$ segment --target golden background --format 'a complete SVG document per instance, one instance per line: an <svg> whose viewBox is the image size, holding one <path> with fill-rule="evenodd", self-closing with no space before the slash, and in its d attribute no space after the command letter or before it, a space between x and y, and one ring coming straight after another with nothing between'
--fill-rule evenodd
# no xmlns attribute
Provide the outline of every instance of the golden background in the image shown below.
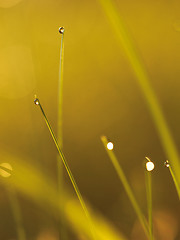
<svg viewBox="0 0 180 240"><path fill-rule="evenodd" d="M23 177L24 172L15 172L19 169L14 168L13 162L30 166L43 174L56 185L57 179L57 167L56 162L57 152L40 110L33 102L36 93L55 132L57 132L58 100L58 86L61 36L58 31L60 26L64 26L63 107L63 150L83 197L93 210L103 216L120 232L128 239L145 239L138 227L136 215L120 181L104 149L100 137L105 134L114 144L114 151L119 160L141 208L145 215L147 211L144 159L146 155L156 164L152 176L153 216L158 240L180 240L180 206L178 196L171 176L164 163L168 158L161 142L151 114L146 101L127 56L99 1L26 0L22 1L8 0L0 0L0 107L0 163L9 162L13 168L13 173ZM180 62L180 4L178 0L128 1L117 0L113 1L131 40L148 74L151 86L158 100L177 149L180 144L180 98L179 94ZM46 192L40 201L45 207L41 208L32 198L17 187L16 194L21 209L22 221L26 235L26 239L49 240L59 239L57 215L52 211L46 211L47 207L45 197L51 193ZM13 175L9 178L0 180L0 239L5 240L20 239L17 237L16 224L11 209L6 185L9 180L13 182ZM77 240L91 239L80 231L74 230L73 224L65 218L66 231L64 239ZM64 169L64 191L70 192L73 198L77 198L67 175ZM28 183L24 182L24 189L32 188L39 184L30 175L24 175ZM49 180L44 179L47 185ZM67 201L71 202L70 196Z"/></svg>

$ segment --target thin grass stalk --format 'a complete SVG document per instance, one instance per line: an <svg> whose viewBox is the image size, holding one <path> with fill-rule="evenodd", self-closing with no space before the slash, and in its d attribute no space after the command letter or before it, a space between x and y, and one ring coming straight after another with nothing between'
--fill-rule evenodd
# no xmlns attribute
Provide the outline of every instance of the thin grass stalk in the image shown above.
<svg viewBox="0 0 180 240"><path fill-rule="evenodd" d="M175 175L170 165L169 166L169 170L172 177L173 181L175 185L175 187L180 201L180 188Z"/></svg>
<svg viewBox="0 0 180 240"><path fill-rule="evenodd" d="M17 235L17 239L20 240L26 240L26 236L22 221L22 216L20 208L19 203L16 192L15 191L12 186L5 186L7 187L6 190L8 197L12 213L13 213L13 216L16 228Z"/></svg>
<svg viewBox="0 0 180 240"><path fill-rule="evenodd" d="M43 115L44 119L52 137L55 144L60 157L61 158L67 172L72 184L75 191L79 200L83 210L86 216L89 223L90 228L92 233L92 238L95 240L96 240L96 236L93 223L92 222L89 212L86 206L83 198L81 194L74 178L69 166L63 153L60 147L59 146L57 139L47 118L43 109L40 103L39 99L35 99L35 101L34 101L37 106L38 104Z"/></svg>
<svg viewBox="0 0 180 240"><path fill-rule="evenodd" d="M179 155L166 122L151 84L150 83L149 77L145 68L138 54L134 45L129 36L122 20L119 12L117 8L112 0L98 0L108 18L113 30L117 38L119 45L123 47L132 68L136 77L138 83L141 89L144 96L154 122L162 144L163 148L171 162L174 174L177 181L176 188L180 188L180 170Z"/></svg>
<svg viewBox="0 0 180 240"><path fill-rule="evenodd" d="M57 137L58 143L62 150L63 144L63 98L63 75L64 55L64 30L61 34L60 54L59 67L58 87L58 105L57 128ZM64 206L64 193L63 195L64 189L63 170L62 162L60 161L60 157L61 156L57 155L57 177L58 191L60 196L61 196L59 200L61 202L62 206ZM60 239L67 240L68 238L66 228L64 212L62 209L62 212L59 219L60 223L59 221L60 232L59 230ZM61 208L64 209L63 207Z"/></svg>
<svg viewBox="0 0 180 240"><path fill-rule="evenodd" d="M151 172L150 172L146 170L145 170L146 186L147 202L148 216L149 232L150 236L150 240L151 240L155 239L153 237L153 226L152 211L152 185Z"/></svg>
<svg viewBox="0 0 180 240"><path fill-rule="evenodd" d="M63 143L63 132L62 128L63 124L63 119L62 115L63 109L63 77L64 59L64 30L61 34L62 38L61 36L60 54L59 71L58 88L58 129L58 133L57 137L59 145L62 149Z"/></svg>
<svg viewBox="0 0 180 240"><path fill-rule="evenodd" d="M8 150L8 152L1 150L1 158L6 159L10 162L14 170L14 174L10 177L8 182L10 187L11 187L17 192L21 194L45 212L52 216L56 216L61 215L62 207L59 203L59 195L56 188L56 185L52 178L34 165L32 159L25 157L18 157L14 154L10 154ZM65 213L66 221L70 228L74 229L77 236L84 235L87 240L91 239L91 232L86 220L87 220L78 199L67 188L64 192L65 206ZM89 206L88 205L88 209L92 218L95 228L98 240L127 240L127 238L108 220ZM0 178L0 185L6 187L7 183L7 179L3 178ZM29 233L29 238L34 239L34 234Z"/></svg>
<svg viewBox="0 0 180 240"><path fill-rule="evenodd" d="M29 163L30 159L25 158L21 159L7 153L4 157L9 157L9 158L16 171L11 182L14 189L25 196L46 212L52 214L61 215L62 206L59 203L58 199L58 195L54 181L48 176L41 171L33 165ZM73 227L78 236L82 234L86 236L85 240L86 239L91 239L91 233L88 225L83 211L78 199L77 199L71 194L67 190L64 194L65 202L65 214L67 222L72 229ZM121 233L106 219L101 215L91 209L91 214L98 238L98 240L127 240L127 238ZM4 180L3 183L5 185ZM31 237L29 234L29 238Z"/></svg>
<svg viewBox="0 0 180 240"><path fill-rule="evenodd" d="M112 163L115 169L118 176L122 183L130 201L132 205L143 228L145 233L148 238L150 237L149 232L148 224L135 198L130 186L126 177L115 155L113 151L107 149L107 144L108 142L106 137L102 135L101 140L105 148Z"/></svg>

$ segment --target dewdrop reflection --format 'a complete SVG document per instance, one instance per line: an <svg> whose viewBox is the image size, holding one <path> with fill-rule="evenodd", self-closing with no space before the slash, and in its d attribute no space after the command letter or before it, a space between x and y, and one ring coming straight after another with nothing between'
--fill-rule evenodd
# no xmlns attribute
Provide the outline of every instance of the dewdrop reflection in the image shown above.
<svg viewBox="0 0 180 240"><path fill-rule="evenodd" d="M167 159L164 163L165 167L168 167L168 169L170 165L168 160Z"/></svg>
<svg viewBox="0 0 180 240"><path fill-rule="evenodd" d="M35 105L39 105L40 103L38 98L34 98L36 99L34 101Z"/></svg>
<svg viewBox="0 0 180 240"><path fill-rule="evenodd" d="M107 149L109 150L113 150L114 146L115 145L111 142L108 142L107 145Z"/></svg>
<svg viewBox="0 0 180 240"><path fill-rule="evenodd" d="M154 168L155 167L153 162L149 161L146 163L146 167L147 171L152 171Z"/></svg>
<svg viewBox="0 0 180 240"><path fill-rule="evenodd" d="M64 27L60 27L59 29L59 33L62 34L63 34L65 30L64 31Z"/></svg>

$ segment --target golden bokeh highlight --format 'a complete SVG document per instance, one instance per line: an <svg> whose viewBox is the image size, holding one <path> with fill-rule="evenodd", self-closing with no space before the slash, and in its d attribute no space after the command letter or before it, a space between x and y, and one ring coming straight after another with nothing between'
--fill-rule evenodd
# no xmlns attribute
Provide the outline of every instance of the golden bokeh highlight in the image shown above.
<svg viewBox="0 0 180 240"><path fill-rule="evenodd" d="M22 0L0 0L0 8L9 8L14 6L20 3Z"/></svg>
<svg viewBox="0 0 180 240"><path fill-rule="evenodd" d="M7 178L11 176L11 174L12 170L13 170L11 165L8 163L1 163L0 166L0 175L5 178Z"/></svg>
<svg viewBox="0 0 180 240"><path fill-rule="evenodd" d="M113 150L114 146L115 145L111 142L108 142L107 145L107 149L109 150Z"/></svg>
<svg viewBox="0 0 180 240"><path fill-rule="evenodd" d="M3 80L0 84L0 97L6 98L9 99L16 99L27 96L30 93L34 90L35 86L34 68L32 56L31 51L31 49L25 46L17 45L12 45L5 48L1 49L0 54L1 76Z"/></svg>
<svg viewBox="0 0 180 240"><path fill-rule="evenodd" d="M147 172L148 171L152 171L154 168L155 167L153 162L149 161L151 162L147 162L146 165Z"/></svg>

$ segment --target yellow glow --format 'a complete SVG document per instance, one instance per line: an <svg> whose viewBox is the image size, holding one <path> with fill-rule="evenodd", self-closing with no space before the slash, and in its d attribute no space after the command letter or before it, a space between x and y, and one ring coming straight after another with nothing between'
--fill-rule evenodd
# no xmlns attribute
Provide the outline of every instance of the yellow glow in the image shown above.
<svg viewBox="0 0 180 240"><path fill-rule="evenodd" d="M23 0L0 0L0 7L5 8L9 8L14 6L21 2Z"/></svg>
<svg viewBox="0 0 180 240"><path fill-rule="evenodd" d="M108 142L107 145L108 150L113 150L114 146L112 142Z"/></svg>
<svg viewBox="0 0 180 240"><path fill-rule="evenodd" d="M1 176L6 178L11 176L12 166L8 163L4 163L0 164L0 174Z"/></svg>
<svg viewBox="0 0 180 240"><path fill-rule="evenodd" d="M48 213L52 214L52 209L56 209L57 217L64 211L65 215L63 215L68 221L77 234L81 233L88 237L85 239L92 239L91 233L86 217L78 200L74 196L69 194L67 190L64 193L64 210L62 209L62 205L59 204L60 195L57 191L57 188L54 181L49 176L44 174L37 168L36 168L30 164L29 165L30 159L26 158L20 159L15 156L1 150L1 157L10 159L13 166L16 170L16 173L13 177L13 181L9 182L13 188L24 195L39 206L43 207ZM102 240L128 240L124 236L111 225L106 219L95 212L96 211L91 211L91 215L93 220L98 237L95 239ZM45 198L47 202L49 207L48 209L45 204L42 204ZM48 232L53 233L53 229L49 229ZM90 207L88 205L88 210ZM40 238L41 234L38 237Z"/></svg>
<svg viewBox="0 0 180 240"><path fill-rule="evenodd" d="M0 97L2 97L6 99L16 99L21 98L26 96L34 90L35 86L35 76L33 59L32 54L30 47L25 46L21 45L10 45L8 46L0 49L1 80Z"/></svg>
<svg viewBox="0 0 180 240"><path fill-rule="evenodd" d="M152 171L154 168L154 163L150 161L149 160L146 164L146 167L147 171Z"/></svg>
<svg viewBox="0 0 180 240"><path fill-rule="evenodd" d="M177 179L178 190L180 187L180 169L179 154L164 116L153 88L151 85L151 81L149 77L145 67L141 60L141 58L138 54L133 42L132 42L127 30L120 15L117 7L116 6L115 1L109 0L104 1L100 0L99 1L105 12L108 18L113 29L114 34L118 37L120 47L123 47L129 61L133 69L139 85L145 98L152 117L153 119L163 147L168 157L171 162L172 168L174 172L174 175Z"/></svg>

